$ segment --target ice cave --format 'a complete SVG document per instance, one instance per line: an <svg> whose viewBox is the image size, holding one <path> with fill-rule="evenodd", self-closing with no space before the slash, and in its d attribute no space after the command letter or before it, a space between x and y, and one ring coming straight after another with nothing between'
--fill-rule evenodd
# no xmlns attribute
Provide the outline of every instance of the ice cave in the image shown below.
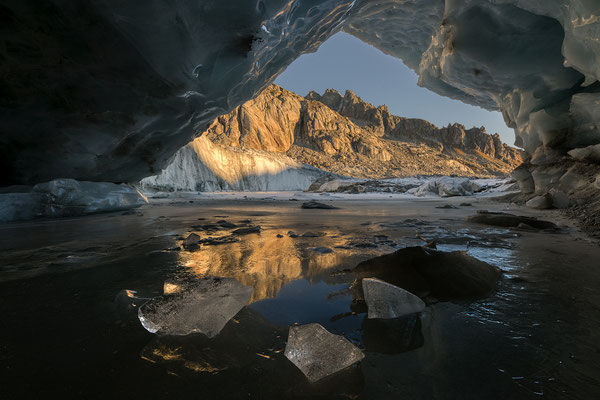
<svg viewBox="0 0 600 400"><path fill-rule="evenodd" d="M60 397L323 399L590 399L600 397L599 353L600 215L600 0L2 0L0 10L0 308L4 322L0 340L0 398ZM295 93L273 83L296 60L343 32L401 61L418 76L418 85L436 94L501 114L515 141L505 144L497 134L451 122L443 126L393 113L385 104L371 104L350 89Z"/></svg>

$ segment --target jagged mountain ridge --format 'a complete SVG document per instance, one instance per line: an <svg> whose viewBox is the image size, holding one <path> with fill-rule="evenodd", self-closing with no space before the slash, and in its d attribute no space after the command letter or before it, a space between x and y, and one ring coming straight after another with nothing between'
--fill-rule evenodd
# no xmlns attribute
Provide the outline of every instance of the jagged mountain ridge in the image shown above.
<svg viewBox="0 0 600 400"><path fill-rule="evenodd" d="M522 162L521 151L501 143L499 135L488 135L483 127L467 129L458 123L440 129L426 120L401 117L391 114L385 105L376 107L364 101L349 90L343 95L329 88L322 96L314 91L303 97L272 84L257 97L243 104L230 113L217 118L204 133L213 142L220 145L288 154L293 159L331 172L355 177L372 178L394 177L421 174L455 174L467 176L494 176L507 174Z"/></svg>

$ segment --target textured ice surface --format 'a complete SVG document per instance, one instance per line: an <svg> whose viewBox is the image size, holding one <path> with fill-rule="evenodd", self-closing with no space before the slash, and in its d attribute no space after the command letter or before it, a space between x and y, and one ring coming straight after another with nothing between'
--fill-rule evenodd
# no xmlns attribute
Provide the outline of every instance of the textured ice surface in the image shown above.
<svg viewBox="0 0 600 400"><path fill-rule="evenodd" d="M425 303L418 297L408 291L375 278L363 278L362 283L364 298L368 308L368 318L377 318L388 319L397 318L423 311L425 308Z"/></svg>
<svg viewBox="0 0 600 400"><path fill-rule="evenodd" d="M136 189L126 185L120 185L104 182L84 182L71 179L57 179L52 181L35 185L29 193L10 193L0 194L0 221L25 220L37 217L58 217L83 215L103 212L123 210L139 207L147 203L147 199Z"/></svg>
<svg viewBox="0 0 600 400"><path fill-rule="evenodd" d="M363 352L342 336L336 335L329 332L319 324L314 323L306 325L290 327L287 345L285 351L285 356L300 369L311 382L315 382L327 376L331 375L348 367L364 358Z"/></svg>
<svg viewBox="0 0 600 400"><path fill-rule="evenodd" d="M364 193L372 192L385 193L404 193L408 195L421 197L428 196L438 197L470 196L477 192L497 193L514 190L511 179L482 179L440 176L435 177L412 177L374 180L370 179L332 179L321 183L317 181L310 186L310 191L319 192Z"/></svg>
<svg viewBox="0 0 600 400"><path fill-rule="evenodd" d="M305 190L315 180L327 172L295 161L285 155L248 149L244 150L216 145L207 138L202 137L187 145L177 152L172 162L158 175L143 179L140 183L143 188L160 190L201 191L254 191Z"/></svg>
<svg viewBox="0 0 600 400"><path fill-rule="evenodd" d="M177 286L177 290L169 290L168 294L152 299L140 307L138 311L138 316L141 323L149 332L162 334L179 335L186 335L194 333L202 333L209 337L213 337L219 334L228 321L232 318L249 302L252 295L253 289L240 283L236 280L231 278L216 278L210 277L187 282L170 283L169 288Z"/></svg>
<svg viewBox="0 0 600 400"><path fill-rule="evenodd" d="M78 7L68 2L41 3L10 0L3 2L3 36L10 44L1 50L3 81L2 117L4 130L0 138L0 157L5 175L3 183L34 183L61 177L94 180L135 181L160 171L174 153L215 118L256 95L301 54L312 51L336 32L344 30L402 60L419 75L419 84L439 94L503 113L506 123L516 131L516 143L532 154L541 146L566 150L598 144L598 100L600 69L600 2L592 0L475 0L453 1L431 0L283 0L251 1L183 0L168 4L161 0L108 0Z"/></svg>

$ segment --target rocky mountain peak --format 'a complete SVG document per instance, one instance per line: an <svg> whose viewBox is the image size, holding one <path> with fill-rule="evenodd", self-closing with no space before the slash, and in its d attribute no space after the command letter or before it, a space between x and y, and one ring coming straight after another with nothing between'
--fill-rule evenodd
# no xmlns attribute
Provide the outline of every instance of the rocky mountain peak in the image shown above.
<svg viewBox="0 0 600 400"><path fill-rule="evenodd" d="M335 89L327 89L322 95L313 90L303 97L272 84L257 97L238 107L232 112L217 118L204 134L215 144L264 151L284 153L296 160L340 174L361 177L383 177L422 174L499 175L508 173L521 162L521 152L502 143L499 137L488 135L483 127L467 129L461 124L455 123L441 129L425 120L400 117L390 113L386 105L375 106L363 100L351 90L347 90L343 96Z"/></svg>

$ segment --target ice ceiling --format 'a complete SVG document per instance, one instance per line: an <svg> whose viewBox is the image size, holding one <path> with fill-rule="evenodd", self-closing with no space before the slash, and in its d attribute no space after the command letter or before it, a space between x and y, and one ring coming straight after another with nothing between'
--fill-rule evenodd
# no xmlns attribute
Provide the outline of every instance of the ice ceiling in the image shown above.
<svg viewBox="0 0 600 400"><path fill-rule="evenodd" d="M515 129L516 143L533 155L549 149L564 153L571 149L600 143L600 0L389 0L385 1L347 0L69 0L6 0L0 7L0 166L4 172L1 184L36 183L59 177L117 182L134 181L160 171L171 155L220 114L225 113L259 93L300 54L312 51L340 29L402 60L420 76L419 84L437 93L492 110L500 110L509 126Z"/></svg>

